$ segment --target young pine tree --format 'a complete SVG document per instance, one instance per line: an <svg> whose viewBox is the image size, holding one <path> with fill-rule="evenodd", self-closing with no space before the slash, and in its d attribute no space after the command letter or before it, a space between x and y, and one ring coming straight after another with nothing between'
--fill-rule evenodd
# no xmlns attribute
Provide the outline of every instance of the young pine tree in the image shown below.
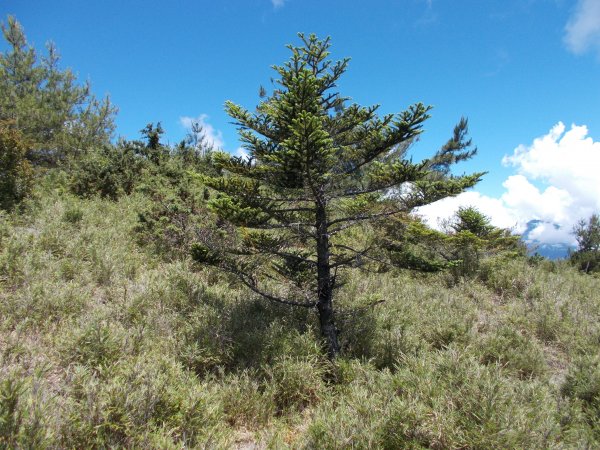
<svg viewBox="0 0 600 450"><path fill-rule="evenodd" d="M582 219L574 226L573 231L578 244L577 249L570 257L571 261L583 271L587 273L598 271L600 268L600 216L597 214L592 214L587 221Z"/></svg>
<svg viewBox="0 0 600 450"><path fill-rule="evenodd" d="M34 163L56 164L67 158L86 153L90 147L108 144L113 132L116 110L107 97L100 101L92 95L89 83L79 84L75 75L68 69L63 71L59 67L59 55L53 43L47 44L47 54L41 57L28 43L23 28L14 17L9 16L7 22L1 26L3 36L7 44L7 50L0 54L0 120L12 121L15 125L32 144L28 157Z"/></svg>
<svg viewBox="0 0 600 450"><path fill-rule="evenodd" d="M477 275L481 268L483 259L501 255L507 258L514 258L525 255L526 249L519 235L512 234L510 230L493 226L490 219L474 207L459 207L452 218L445 224L445 230L447 235L445 251L442 253L447 261L455 278L468 277Z"/></svg>
<svg viewBox="0 0 600 450"><path fill-rule="evenodd" d="M443 223L443 232L429 228L421 218L410 215L397 215L386 220L379 224L379 245L384 251L382 256L393 266L426 272L449 270L456 280L477 275L482 267L482 260L494 257L514 258L525 255L525 247L519 235L512 234L510 230L493 226L490 219L474 207L459 207L454 215Z"/></svg>
<svg viewBox="0 0 600 450"><path fill-rule="evenodd" d="M476 150L469 150L470 141L465 141L467 122L462 119L452 137L432 159L417 163L404 159L408 147L420 134L430 108L418 103L397 114L377 115L377 106L365 107L349 103L333 89L348 66L348 58L334 63L328 60L330 41L300 34L303 45L299 47L289 46L292 56L284 65L274 67L279 77L276 89L251 112L231 102L226 103L226 111L236 121L248 158L243 158L221 153L214 154L215 163L223 173L221 177L203 177L204 182L217 193L210 201L210 205L220 218L222 227L193 247L193 255L197 261L217 266L236 275L248 288L269 300L293 306L315 308L329 357L334 358L340 351L335 316L334 294L340 285L339 275L343 269L360 265L366 259L371 248L367 239L350 240L347 234L358 227L461 192L475 184L482 174L451 176L448 169L453 163L471 157Z"/></svg>

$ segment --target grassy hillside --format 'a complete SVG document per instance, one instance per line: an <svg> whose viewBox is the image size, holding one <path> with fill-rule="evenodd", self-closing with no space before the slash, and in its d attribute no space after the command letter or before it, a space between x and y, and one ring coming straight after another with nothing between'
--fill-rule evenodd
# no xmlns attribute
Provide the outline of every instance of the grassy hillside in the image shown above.
<svg viewBox="0 0 600 450"><path fill-rule="evenodd" d="M160 258L137 235L138 215L151 201L139 193L115 201L72 197L57 183L45 183L19 213L0 215L0 448L54 448L125 447L148 448L564 448L600 446L600 278L583 275L561 263L487 260L478 278L456 282L446 274L418 275L397 270L381 274L353 273L337 298L342 310L340 324L344 355L334 365L322 355L314 312L273 305L244 290L225 275L193 265L188 258Z"/></svg>

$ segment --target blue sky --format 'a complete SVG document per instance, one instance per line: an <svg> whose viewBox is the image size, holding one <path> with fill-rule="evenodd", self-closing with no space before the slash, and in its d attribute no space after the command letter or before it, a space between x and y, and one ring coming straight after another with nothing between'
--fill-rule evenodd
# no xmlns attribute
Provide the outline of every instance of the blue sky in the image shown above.
<svg viewBox="0 0 600 450"><path fill-rule="evenodd" d="M600 210L600 182L587 167L600 162L600 74L600 0L415 0L395 1L301 0L145 1L5 0L0 3L0 16L15 15L25 28L29 41L37 48L52 39L60 50L63 66L73 67L81 79L89 79L97 96L108 94L120 110L117 121L119 135L135 139L146 123L161 121L171 143L183 138L185 118L201 118L217 143L233 153L238 149L236 130L222 109L228 99L250 108L257 104L259 85L269 88L273 65L288 59L287 43L298 43L297 31L332 37L332 58L352 57L349 69L340 84L340 92L361 104L381 104L381 113L397 112L418 101L435 106L424 135L412 151L416 160L433 153L450 135L453 126L463 114L470 119L470 135L480 151L476 158L460 167L460 171L484 170L490 172L470 196L459 198L482 207L499 225L519 227L534 218L570 227L574 217ZM457 202L436 206L437 213L426 212L432 223ZM573 189L573 177L584 178L585 184ZM570 164L564 162L575 153L582 159ZM570 133L572 124L587 127L582 131ZM565 167L571 167L571 174L555 174ZM531 197L532 205L520 200L522 194ZM561 211L550 211L558 201ZM521 145L520 155L513 153ZM543 166L551 159L551 168Z"/></svg>

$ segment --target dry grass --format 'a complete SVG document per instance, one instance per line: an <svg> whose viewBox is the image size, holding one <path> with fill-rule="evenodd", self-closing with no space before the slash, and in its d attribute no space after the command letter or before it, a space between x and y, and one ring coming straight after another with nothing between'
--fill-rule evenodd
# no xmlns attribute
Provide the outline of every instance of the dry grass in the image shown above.
<svg viewBox="0 0 600 450"><path fill-rule="evenodd" d="M444 274L422 276L404 272L352 275L338 298L345 355L333 366L321 355L313 313L272 305L250 295L221 274L195 270L187 258L164 260L136 242L137 213L149 204L143 195L126 196L115 202L97 199L81 200L57 190L40 192L23 213L0 216L0 448L22 447L267 448L522 448L589 447L599 446L600 370L595 357L600 339L600 279L580 274L563 263L529 264L526 260L490 261L479 279L463 279L457 284ZM362 307L378 300L386 300L371 309Z"/></svg>

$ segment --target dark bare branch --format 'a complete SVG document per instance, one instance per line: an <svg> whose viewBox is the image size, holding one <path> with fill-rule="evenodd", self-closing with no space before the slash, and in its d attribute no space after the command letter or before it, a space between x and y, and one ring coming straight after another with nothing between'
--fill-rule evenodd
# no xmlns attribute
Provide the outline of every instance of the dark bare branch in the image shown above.
<svg viewBox="0 0 600 450"><path fill-rule="evenodd" d="M259 295L267 299L276 303L284 304L290 306L303 307L307 308L311 308L316 306L316 302L299 302L280 298L273 295L265 292L261 290L256 286L256 282L253 278L249 277L250 279L246 279L247 275L246 276L242 274L233 272L242 282L245 285L254 292Z"/></svg>

